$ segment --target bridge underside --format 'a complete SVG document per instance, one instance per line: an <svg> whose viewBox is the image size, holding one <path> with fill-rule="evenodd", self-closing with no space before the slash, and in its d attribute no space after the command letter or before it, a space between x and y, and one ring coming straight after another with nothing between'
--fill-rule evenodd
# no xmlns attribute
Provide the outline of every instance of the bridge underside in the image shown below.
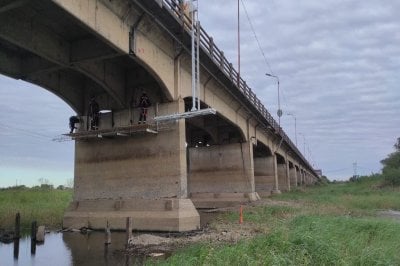
<svg viewBox="0 0 400 266"><path fill-rule="evenodd" d="M227 206L259 199L259 195L268 195L281 189L289 191L293 183L303 184L312 180L304 169L288 164L288 156L272 152L272 146L277 147L276 138L268 146L257 144L258 115L251 116L248 109L242 108L238 90L233 96L225 91L225 86L206 90L206 84L212 80L211 76L202 84L204 101L207 95L208 103L202 102L202 106L220 106L217 115L200 117L160 124L154 122L153 116L181 113L188 110L191 100L187 96L190 80L190 71L182 49L156 25L151 17L146 17L141 9L136 7L133 1L30 0L25 1L3 0L0 4L0 73L41 86L61 98L72 107L80 118L77 132L70 135L75 141L74 197L64 216L64 227L102 229L109 223L112 229L125 229L125 217L132 217L134 228L138 230L185 231L198 229L200 225L199 215L196 208L210 208ZM110 111L100 115L99 129L91 130L88 116L89 102L94 96L101 109ZM138 106L138 99L144 90L153 103L147 110L147 124L137 125L142 110ZM142 37L132 46L130 28L139 27L138 32ZM156 5L149 0L146 5ZM229 80L224 76L225 83Z"/></svg>

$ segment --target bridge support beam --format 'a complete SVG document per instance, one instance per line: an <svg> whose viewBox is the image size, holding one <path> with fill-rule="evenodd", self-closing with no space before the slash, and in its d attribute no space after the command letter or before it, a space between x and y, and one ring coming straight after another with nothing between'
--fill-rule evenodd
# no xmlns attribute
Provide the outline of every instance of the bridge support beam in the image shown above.
<svg viewBox="0 0 400 266"><path fill-rule="evenodd" d="M290 187L288 183L288 177L287 164L285 163L278 163L277 166L277 172L278 176L279 188L281 191L289 191L290 189Z"/></svg>
<svg viewBox="0 0 400 266"><path fill-rule="evenodd" d="M289 171L290 181L291 188L293 187L297 187L298 182L297 177L297 173L296 168L293 164L292 167L289 167Z"/></svg>
<svg viewBox="0 0 400 266"><path fill-rule="evenodd" d="M261 197L270 196L275 186L275 169L274 164L275 156L269 156L267 157L260 157L254 158L254 162L255 188L256 191Z"/></svg>
<svg viewBox="0 0 400 266"><path fill-rule="evenodd" d="M303 169L300 169L300 185L303 186L305 185L305 173Z"/></svg>
<svg viewBox="0 0 400 266"><path fill-rule="evenodd" d="M133 137L108 138L98 138L83 140L76 140L75 151L75 174L74 197L72 202L65 214L63 224L64 228L76 228L87 227L95 229L103 229L108 221L112 229L124 229L126 225L126 217L133 217L134 229L139 230L174 231L186 231L198 229L200 225L199 215L191 200L187 198L187 172L185 138L185 126L184 121L180 121L171 126L170 130L150 135L137 135ZM183 110L183 101L179 103Z"/></svg>
<svg viewBox="0 0 400 266"><path fill-rule="evenodd" d="M212 208L234 206L240 203L258 200L259 196L255 191L253 166L252 143L247 142L245 143L238 143L219 145L207 147L189 148L189 183L188 185L191 199L197 208Z"/></svg>

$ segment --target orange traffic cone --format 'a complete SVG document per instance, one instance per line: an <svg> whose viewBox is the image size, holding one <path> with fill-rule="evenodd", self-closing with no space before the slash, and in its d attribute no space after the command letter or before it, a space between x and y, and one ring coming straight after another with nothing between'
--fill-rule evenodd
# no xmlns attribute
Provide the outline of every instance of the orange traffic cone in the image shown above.
<svg viewBox="0 0 400 266"><path fill-rule="evenodd" d="M243 222L243 207L241 204L240 209L240 213L239 224L242 224Z"/></svg>

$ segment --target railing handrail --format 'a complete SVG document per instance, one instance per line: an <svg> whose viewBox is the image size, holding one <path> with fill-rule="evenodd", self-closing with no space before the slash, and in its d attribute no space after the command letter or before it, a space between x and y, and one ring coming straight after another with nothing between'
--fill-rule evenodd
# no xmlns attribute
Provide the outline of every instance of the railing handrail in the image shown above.
<svg viewBox="0 0 400 266"><path fill-rule="evenodd" d="M232 82L237 88L255 108L275 131L280 135L295 152L309 167L314 173L314 170L309 163L275 120L245 81L240 76L238 81L238 72L226 58L223 52L215 45L212 37L208 35L206 31L201 26L199 27L200 33L200 47L220 69ZM163 0L163 6L166 7L169 12L183 27L187 31L191 30L191 18L183 11L181 4L178 0ZM196 26L194 31L197 31Z"/></svg>

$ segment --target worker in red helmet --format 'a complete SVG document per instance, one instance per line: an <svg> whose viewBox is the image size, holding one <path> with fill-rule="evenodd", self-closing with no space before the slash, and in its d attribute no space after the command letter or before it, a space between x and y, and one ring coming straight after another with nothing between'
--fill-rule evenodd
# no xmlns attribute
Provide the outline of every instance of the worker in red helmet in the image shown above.
<svg viewBox="0 0 400 266"><path fill-rule="evenodd" d="M146 93L147 92L143 92L141 96L139 101L140 113L139 124L144 123L146 123L147 115L148 106L149 108L151 105L151 103Z"/></svg>

